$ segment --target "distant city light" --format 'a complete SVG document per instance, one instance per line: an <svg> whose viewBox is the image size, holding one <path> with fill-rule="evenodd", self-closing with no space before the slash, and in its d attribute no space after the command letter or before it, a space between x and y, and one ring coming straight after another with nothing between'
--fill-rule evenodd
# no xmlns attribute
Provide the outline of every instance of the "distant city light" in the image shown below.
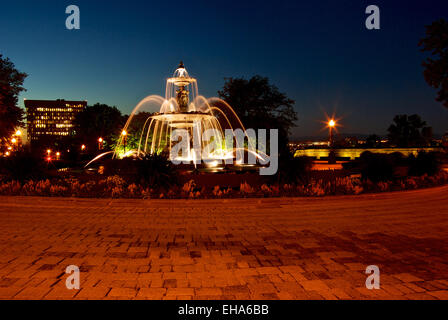
<svg viewBox="0 0 448 320"><path fill-rule="evenodd" d="M14 144L17 143L17 139L15 138L14 138L10 141Z"/></svg>
<svg viewBox="0 0 448 320"><path fill-rule="evenodd" d="M17 130L15 134L17 136L21 136L22 134L21 130Z"/></svg>
<svg viewBox="0 0 448 320"><path fill-rule="evenodd" d="M85 150L86 148L87 147L83 144L81 147L81 150Z"/></svg>
<svg viewBox="0 0 448 320"><path fill-rule="evenodd" d="M48 149L47 152L48 155L52 154L51 153L51 149Z"/></svg>
<svg viewBox="0 0 448 320"><path fill-rule="evenodd" d="M335 127L336 123L335 120L331 119L328 124L330 128L331 127Z"/></svg>

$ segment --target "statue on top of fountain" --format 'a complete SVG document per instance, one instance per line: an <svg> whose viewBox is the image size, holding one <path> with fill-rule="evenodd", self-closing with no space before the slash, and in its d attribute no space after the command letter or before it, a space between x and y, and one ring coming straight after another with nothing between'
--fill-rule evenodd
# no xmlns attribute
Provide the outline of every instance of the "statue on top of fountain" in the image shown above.
<svg viewBox="0 0 448 320"><path fill-rule="evenodd" d="M185 89L185 86L180 86L178 90L176 91L177 95L177 102L181 112L186 112L188 111L189 97L189 91Z"/></svg>
<svg viewBox="0 0 448 320"><path fill-rule="evenodd" d="M188 111L189 97L189 92L186 88L184 84L185 83L180 82L179 84L179 88L180 89L176 90L177 96L177 101L179 108L181 112L186 112ZM180 69L184 69L185 71L185 67L182 60L180 63L178 67L178 71ZM185 77L185 74L181 72L180 77Z"/></svg>

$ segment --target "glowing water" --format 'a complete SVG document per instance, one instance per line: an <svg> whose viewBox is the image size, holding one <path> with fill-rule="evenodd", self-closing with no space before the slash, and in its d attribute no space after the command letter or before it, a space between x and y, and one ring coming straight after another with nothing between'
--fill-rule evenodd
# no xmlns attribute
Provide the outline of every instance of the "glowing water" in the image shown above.
<svg viewBox="0 0 448 320"><path fill-rule="evenodd" d="M221 99L215 97L208 99L198 94L197 79L191 78L182 63L171 78L167 79L165 98L155 95L148 96L139 103L132 112L124 128L124 132L127 132L137 114L141 112L151 112L141 129L137 150L126 150L126 143L127 135L122 135L113 156L121 158L128 156L140 157L145 155L166 152L171 155L172 146L170 138L174 129L183 129L188 131L190 137L196 136L201 137L204 132L211 129L220 133L224 138L226 129L241 129L245 132L244 126L231 106ZM215 160L235 159L235 152L242 148L235 139L235 147L228 149L222 140L217 139L210 142L214 144L211 152L205 155L202 153L202 160ZM190 142L188 157L175 156L172 160L191 161L195 160L195 148L205 149L204 142L200 138L198 146ZM255 149L249 139L248 141L252 153ZM154 114L154 106L159 111ZM123 148L128 152L120 152ZM257 158L261 157L257 153Z"/></svg>

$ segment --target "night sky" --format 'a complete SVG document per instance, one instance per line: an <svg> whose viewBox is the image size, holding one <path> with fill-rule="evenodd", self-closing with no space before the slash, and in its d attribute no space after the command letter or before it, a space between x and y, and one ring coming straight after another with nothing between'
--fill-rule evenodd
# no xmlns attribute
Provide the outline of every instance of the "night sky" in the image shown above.
<svg viewBox="0 0 448 320"><path fill-rule="evenodd" d="M216 96L226 77L250 77L256 74L269 77L272 83L294 100L299 117L293 137L323 135L320 122L326 112L343 118L341 132L384 135L395 113L418 113L433 127L435 133L442 134L448 129L448 110L435 101L436 91L427 85L423 77L421 63L426 55L419 51L418 42L425 32L424 26L439 18L448 18L448 0L404 1L359 1L238 1L112 1L108 0L38 1L1 1L0 11L0 53L10 58L18 69L29 74L24 86L29 90L21 95L21 106L24 99L63 99L88 100L89 104L99 102L117 106L125 113L129 113L140 100L151 94L164 95L165 78L171 76L179 61L183 60L190 74L198 79L200 93L207 97ZM381 30L368 31L365 26L365 9L372 3L381 8ZM65 29L65 8L71 4L79 5L81 13L81 30L70 30Z"/></svg>

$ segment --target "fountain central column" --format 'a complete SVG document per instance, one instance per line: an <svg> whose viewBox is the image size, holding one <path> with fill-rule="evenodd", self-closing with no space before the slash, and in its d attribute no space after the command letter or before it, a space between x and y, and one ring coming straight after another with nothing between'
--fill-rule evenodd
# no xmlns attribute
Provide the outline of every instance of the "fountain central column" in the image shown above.
<svg viewBox="0 0 448 320"><path fill-rule="evenodd" d="M189 92L190 91L186 90L185 86L181 85L177 91L176 90L177 96L177 102L181 112L186 112L188 111L189 97Z"/></svg>

